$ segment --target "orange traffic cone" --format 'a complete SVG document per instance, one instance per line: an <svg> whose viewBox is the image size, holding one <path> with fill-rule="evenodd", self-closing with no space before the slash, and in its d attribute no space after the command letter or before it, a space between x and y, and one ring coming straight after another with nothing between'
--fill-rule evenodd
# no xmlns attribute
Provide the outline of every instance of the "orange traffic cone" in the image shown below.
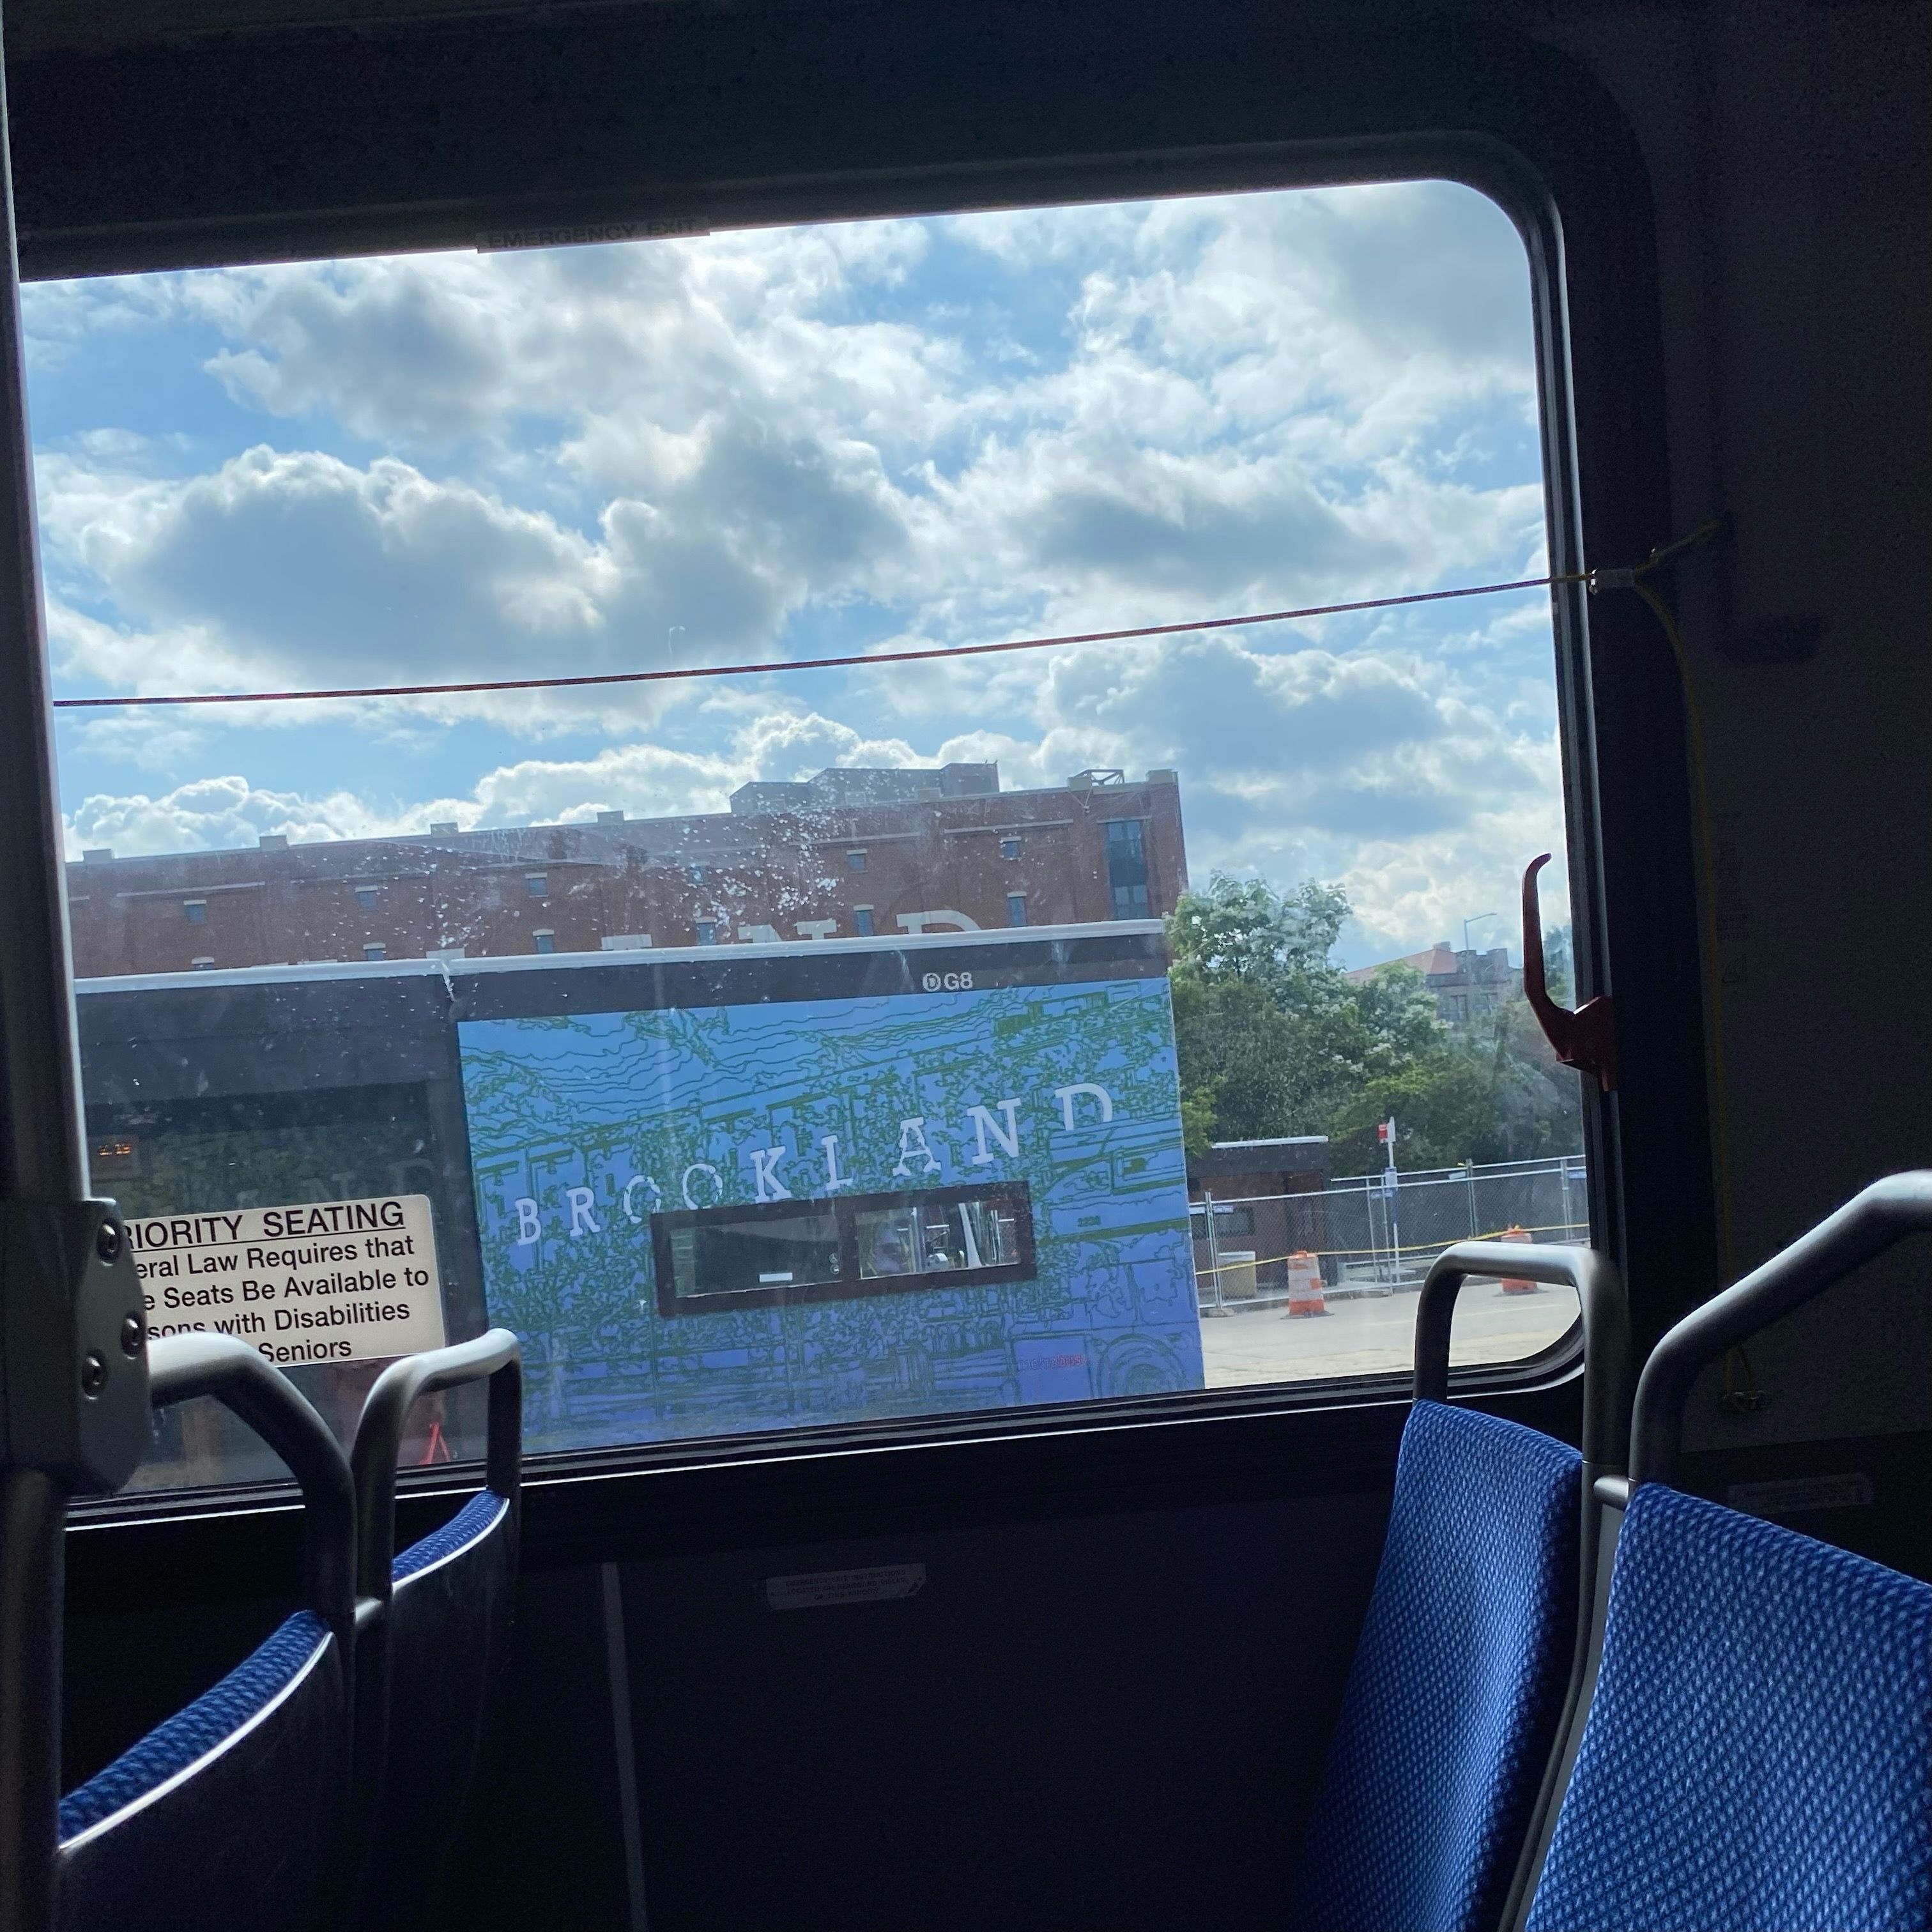
<svg viewBox="0 0 1932 1932"><path fill-rule="evenodd" d="M1540 1290L1539 1283L1525 1279L1506 1277L1501 1280L1502 1292L1508 1296L1539 1293ZM1498 1238L1503 1241L1528 1244L1532 1240L1530 1234L1520 1226L1512 1225Z"/></svg>
<svg viewBox="0 0 1932 1932"><path fill-rule="evenodd" d="M1288 1293L1287 1313L1290 1318L1328 1315L1320 1263L1311 1252L1299 1250L1288 1258L1286 1268Z"/></svg>

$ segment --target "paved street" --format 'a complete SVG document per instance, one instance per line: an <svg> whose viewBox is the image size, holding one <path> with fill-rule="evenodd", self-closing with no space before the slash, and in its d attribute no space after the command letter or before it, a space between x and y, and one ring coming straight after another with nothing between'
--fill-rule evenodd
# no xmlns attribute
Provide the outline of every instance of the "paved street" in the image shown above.
<svg viewBox="0 0 1932 1932"><path fill-rule="evenodd" d="M1418 1295L1407 1292L1381 1298L1330 1300L1327 1316L1290 1318L1280 1306L1205 1318L1201 1322L1207 1384L1210 1388L1407 1370L1412 1362L1413 1327ZM1544 1288L1534 1295L1505 1296L1493 1282L1478 1282L1467 1285L1457 1300L1452 1346L1453 1364L1508 1360L1532 1354L1561 1336L1576 1318L1576 1296L1569 1288Z"/></svg>

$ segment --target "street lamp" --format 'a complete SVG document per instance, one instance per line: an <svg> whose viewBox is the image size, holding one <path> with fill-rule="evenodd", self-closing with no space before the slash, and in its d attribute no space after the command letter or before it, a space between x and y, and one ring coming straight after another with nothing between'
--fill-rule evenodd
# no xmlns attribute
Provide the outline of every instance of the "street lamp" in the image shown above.
<svg viewBox="0 0 1932 1932"><path fill-rule="evenodd" d="M1466 953L1470 951L1469 932L1471 926L1484 920L1497 918L1501 916L1495 912L1486 912L1463 920L1465 943L1463 950Z"/></svg>

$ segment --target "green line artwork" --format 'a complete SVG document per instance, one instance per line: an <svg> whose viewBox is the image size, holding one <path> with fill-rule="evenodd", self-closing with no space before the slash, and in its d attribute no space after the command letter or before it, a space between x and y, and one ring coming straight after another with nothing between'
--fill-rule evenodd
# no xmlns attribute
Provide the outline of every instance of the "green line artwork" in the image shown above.
<svg viewBox="0 0 1932 1932"><path fill-rule="evenodd" d="M489 1314L521 1334L527 1349L526 1435L533 1449L574 1448L1198 1388L1203 1385L1172 1019L1166 980L1158 976L460 1022L459 1036Z"/></svg>

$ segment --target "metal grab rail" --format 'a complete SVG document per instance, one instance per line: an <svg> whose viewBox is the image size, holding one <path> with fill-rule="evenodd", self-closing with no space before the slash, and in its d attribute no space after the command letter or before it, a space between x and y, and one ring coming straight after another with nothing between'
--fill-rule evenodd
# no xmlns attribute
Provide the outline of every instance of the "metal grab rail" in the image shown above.
<svg viewBox="0 0 1932 1932"><path fill-rule="evenodd" d="M1932 1171L1913 1171L1877 1180L1752 1272L1680 1321L1655 1346L1639 1381L1632 1424L1630 1473L1632 1484L1672 1480L1680 1453L1683 1408L1697 1376L1706 1365L1912 1234L1932 1231Z"/></svg>
<svg viewBox="0 0 1932 1932"><path fill-rule="evenodd" d="M252 1346L234 1336L212 1333L194 1333L157 1338L149 1344L150 1402L157 1408L201 1396L212 1396L249 1425L287 1466L302 1492L304 1507L303 1592L308 1604L329 1627L340 1646L345 1672L349 1669L353 1627L356 1497L347 1460L326 1424L292 1382Z"/></svg>
<svg viewBox="0 0 1932 1932"><path fill-rule="evenodd" d="M386 1367L370 1390L358 1425L351 1458L358 1515L356 1588L362 1598L385 1604L391 1598L398 1456L408 1412L423 1396L488 1377L490 1383L484 1481L490 1490L515 1504L520 1477L522 1374L520 1341L512 1331L499 1327L472 1340L405 1357Z"/></svg>
<svg viewBox="0 0 1932 1932"><path fill-rule="evenodd" d="M1582 1442L1587 1484L1599 1474L1622 1472L1629 1443L1630 1342L1628 1306L1619 1272L1612 1261L1594 1249L1532 1244L1466 1241L1447 1248L1431 1266L1420 1293L1416 1318L1414 1393L1415 1399L1447 1401L1449 1391L1449 1346L1455 1302L1465 1280L1472 1276L1522 1279L1574 1287L1579 1297L1586 1360Z"/></svg>
<svg viewBox="0 0 1932 1932"><path fill-rule="evenodd" d="M1598 1478L1622 1477L1628 1452L1631 1348L1628 1305L1619 1270L1608 1258L1593 1249L1529 1244L1468 1241L1450 1247L1433 1264L1421 1289L1417 1313L1414 1394L1417 1400L1446 1400L1449 1392L1449 1344L1456 1299L1465 1280L1472 1276L1524 1279L1573 1287L1577 1293L1585 1343L1577 1622L1574 1650L1555 1745L1540 1784L1524 1845L1510 1883L1501 1923L1514 1932L1526 1916L1568 1776L1594 1673L1594 1617L1600 1580L1607 1576L1619 1516L1598 1494Z"/></svg>

